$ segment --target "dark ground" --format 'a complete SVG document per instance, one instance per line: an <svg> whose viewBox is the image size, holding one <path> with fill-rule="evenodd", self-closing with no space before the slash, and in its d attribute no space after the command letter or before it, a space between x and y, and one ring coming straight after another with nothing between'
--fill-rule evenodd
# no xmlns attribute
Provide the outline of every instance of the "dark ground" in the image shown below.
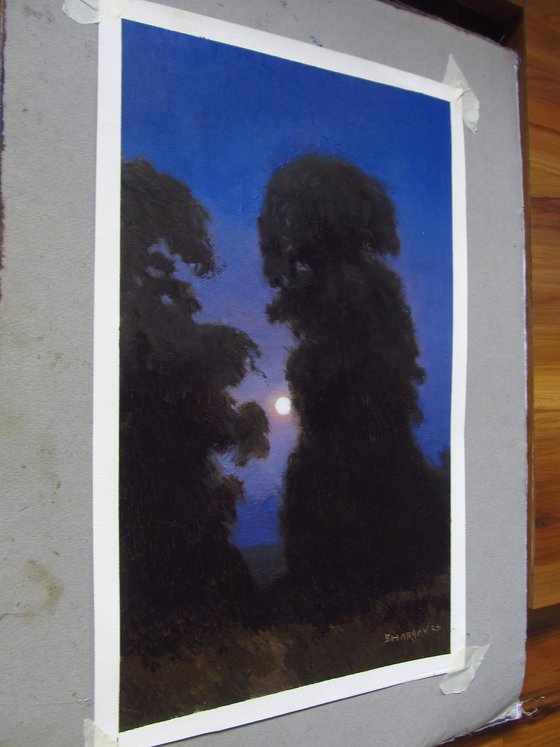
<svg viewBox="0 0 560 747"><path fill-rule="evenodd" d="M391 592L379 599L369 612L341 623L321 626L291 622L252 629L234 625L208 633L196 644L181 642L175 651L150 655L130 654L121 659L121 731L309 684L402 662L449 653L449 576L441 576L431 584L408 591ZM160 634L166 636L165 625L160 623Z"/></svg>

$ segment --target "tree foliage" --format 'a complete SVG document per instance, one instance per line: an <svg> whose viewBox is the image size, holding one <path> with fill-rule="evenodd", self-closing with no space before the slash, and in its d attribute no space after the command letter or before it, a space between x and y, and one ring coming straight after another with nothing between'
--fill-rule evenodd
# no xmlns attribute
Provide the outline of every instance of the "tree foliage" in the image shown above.
<svg viewBox="0 0 560 747"><path fill-rule="evenodd" d="M259 225L265 278L277 292L267 311L270 321L289 325L297 342L288 359L286 375L302 430L286 471L282 520L289 573L288 580L293 610L306 619L334 620L365 609L376 595L391 589L405 588L449 567L449 475L426 459L414 438L413 427L422 421L417 389L424 379L411 316L399 277L383 259L400 251L393 204L380 183L345 161L311 153L278 170L270 180Z"/></svg>
<svg viewBox="0 0 560 747"><path fill-rule="evenodd" d="M121 597L124 647L141 628L159 620L181 616L190 630L244 617L253 595L251 579L239 552L229 543L230 529L236 517L236 504L243 496L243 484L234 476L224 477L215 456L229 452L237 465L268 454L268 420L259 405L252 401L238 406L230 392L254 366L260 350L245 333L227 325L196 322L195 315L201 308L191 283L179 277L179 267L187 265L196 276L211 276L217 267L207 226L209 215L184 184L168 175L158 173L146 160L122 163L121 222L121 292L120 475Z"/></svg>

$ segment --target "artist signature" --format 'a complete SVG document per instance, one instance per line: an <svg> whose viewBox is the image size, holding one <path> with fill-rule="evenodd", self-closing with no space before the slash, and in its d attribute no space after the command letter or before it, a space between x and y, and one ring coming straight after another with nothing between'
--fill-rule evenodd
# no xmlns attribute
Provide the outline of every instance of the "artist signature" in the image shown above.
<svg viewBox="0 0 560 747"><path fill-rule="evenodd" d="M415 641L442 630L440 625L429 623L424 627L396 634L384 633L384 643L386 644L409 640L410 641Z"/></svg>

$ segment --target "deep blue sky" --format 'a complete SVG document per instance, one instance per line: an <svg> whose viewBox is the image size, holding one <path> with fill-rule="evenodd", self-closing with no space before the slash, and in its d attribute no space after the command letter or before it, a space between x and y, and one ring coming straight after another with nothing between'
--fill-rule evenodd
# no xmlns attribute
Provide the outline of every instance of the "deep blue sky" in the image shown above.
<svg viewBox="0 0 560 747"><path fill-rule="evenodd" d="M280 418L271 407L277 395L288 393L282 369L291 341L289 331L269 325L263 308L273 295L262 279L256 224L268 180L275 169L310 150L342 157L383 182L396 207L402 254L393 264L403 279L428 380L419 392L425 420L416 435L425 452L436 460L441 449L449 448L450 426L452 299L451 145L449 104L434 98L150 26L123 21L123 47L122 149L124 158L144 157L160 170L184 181L212 215L211 229L219 262L226 266L219 278L193 282L204 309L198 319L224 322L247 331L264 352L259 364L267 377L250 375L234 393L239 400L256 399L264 405L272 425L271 456L238 471L246 486L248 506L240 509L234 540L244 546L275 541L275 513L270 511L271 496L279 495L281 471L295 438L297 425L292 417ZM264 504L261 516L257 504Z"/></svg>

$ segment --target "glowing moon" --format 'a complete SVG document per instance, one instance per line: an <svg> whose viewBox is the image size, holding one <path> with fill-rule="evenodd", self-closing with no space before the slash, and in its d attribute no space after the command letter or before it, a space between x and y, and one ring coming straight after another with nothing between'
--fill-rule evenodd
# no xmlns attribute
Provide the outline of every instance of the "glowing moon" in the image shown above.
<svg viewBox="0 0 560 747"><path fill-rule="evenodd" d="M276 398L275 404L275 408L278 414L283 415L288 415L291 410L291 403L290 398L283 396Z"/></svg>

